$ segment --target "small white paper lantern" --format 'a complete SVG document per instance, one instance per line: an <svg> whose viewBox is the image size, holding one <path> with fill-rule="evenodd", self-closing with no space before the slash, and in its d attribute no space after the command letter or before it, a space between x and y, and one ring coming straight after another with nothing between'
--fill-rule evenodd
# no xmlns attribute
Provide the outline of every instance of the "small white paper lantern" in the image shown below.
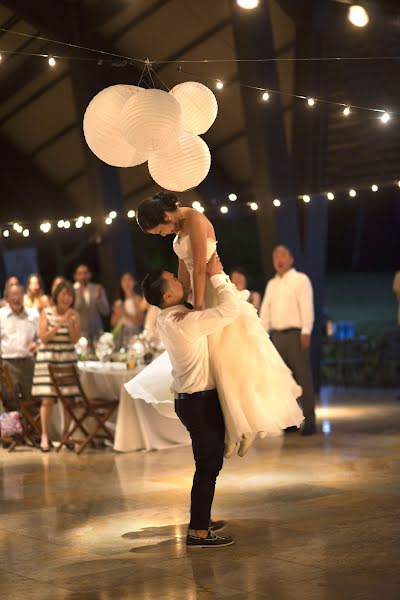
<svg viewBox="0 0 400 600"><path fill-rule="evenodd" d="M185 82L175 86L170 93L177 99L181 106L183 119L183 130L197 135L205 133L213 124L217 116L218 110L218 106L216 98L213 92L206 86L198 82Z"/></svg>
<svg viewBox="0 0 400 600"><path fill-rule="evenodd" d="M120 167L130 167L138 165L147 160L147 155L140 153L126 141L122 135L121 124L121 110L127 100L139 92L142 88L129 85L114 85L104 89L93 98L86 109L83 121L83 129L86 142L93 153L101 160L110 165Z"/></svg>
<svg viewBox="0 0 400 600"><path fill-rule="evenodd" d="M179 102L167 92L156 89L149 89L141 91L130 98L123 107L121 114L122 132L126 140L140 152L147 153L166 149L168 145L177 142L182 132L182 112Z"/></svg>
<svg viewBox="0 0 400 600"><path fill-rule="evenodd" d="M211 163L211 157L209 149L204 140L199 137L189 133L184 132L176 144L169 146L167 151L154 153L151 154L148 161L149 172L155 182L163 188L171 191L182 192L195 187L201 183L205 178L209 171Z"/></svg>

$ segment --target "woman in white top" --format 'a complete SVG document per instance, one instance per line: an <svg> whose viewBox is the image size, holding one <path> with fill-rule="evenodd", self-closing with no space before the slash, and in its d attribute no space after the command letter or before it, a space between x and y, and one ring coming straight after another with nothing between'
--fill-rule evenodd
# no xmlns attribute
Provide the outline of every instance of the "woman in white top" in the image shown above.
<svg viewBox="0 0 400 600"><path fill-rule="evenodd" d="M117 299L115 300L112 308L111 325L114 329L123 329L125 334L133 335L140 332L143 328L145 315L146 303L143 297L135 291L136 280L131 273L127 272L122 274L120 281L120 286Z"/></svg>

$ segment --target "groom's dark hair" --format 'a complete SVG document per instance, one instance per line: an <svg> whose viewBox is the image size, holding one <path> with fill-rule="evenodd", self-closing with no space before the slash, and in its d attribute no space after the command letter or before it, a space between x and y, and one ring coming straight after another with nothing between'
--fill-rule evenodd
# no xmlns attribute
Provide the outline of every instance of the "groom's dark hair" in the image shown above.
<svg viewBox="0 0 400 600"><path fill-rule="evenodd" d="M142 282L141 287L143 295L148 303L163 309L164 304L163 295L165 291L165 286L166 282L163 276L164 270L155 270L148 273L144 278Z"/></svg>

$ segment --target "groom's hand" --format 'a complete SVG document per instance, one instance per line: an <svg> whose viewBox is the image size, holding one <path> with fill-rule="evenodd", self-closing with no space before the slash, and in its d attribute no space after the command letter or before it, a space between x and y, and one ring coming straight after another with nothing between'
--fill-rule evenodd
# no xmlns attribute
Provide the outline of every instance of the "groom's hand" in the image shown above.
<svg viewBox="0 0 400 600"><path fill-rule="evenodd" d="M212 277L213 275L220 274L223 272L223 267L219 258L218 254L215 252L210 259L207 265L206 271L209 276Z"/></svg>

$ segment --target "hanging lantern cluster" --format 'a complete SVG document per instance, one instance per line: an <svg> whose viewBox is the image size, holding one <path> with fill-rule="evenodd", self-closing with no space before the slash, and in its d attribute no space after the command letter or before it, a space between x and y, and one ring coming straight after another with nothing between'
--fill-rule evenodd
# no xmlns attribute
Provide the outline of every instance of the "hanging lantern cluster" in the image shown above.
<svg viewBox="0 0 400 600"><path fill-rule="evenodd" d="M214 94L209 88L198 82L187 82L176 85L169 93L158 89L147 89L130 85L115 85L104 89L91 100L84 115L83 128L85 139L92 152L101 160L110 165L120 167L134 167L147 161L150 175L158 185L165 189L176 192L182 192L195 187L204 180L210 170L211 158L209 149L205 141L199 136L207 131L215 121L218 110L217 101Z"/></svg>

